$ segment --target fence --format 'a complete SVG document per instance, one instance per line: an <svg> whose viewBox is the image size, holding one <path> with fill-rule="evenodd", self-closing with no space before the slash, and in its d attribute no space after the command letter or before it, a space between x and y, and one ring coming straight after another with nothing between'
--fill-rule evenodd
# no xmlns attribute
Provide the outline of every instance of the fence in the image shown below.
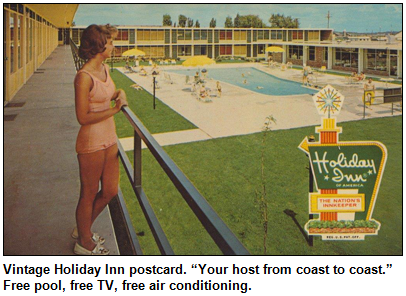
<svg viewBox="0 0 406 296"><path fill-rule="evenodd" d="M403 112L402 99L402 88L386 88L384 89L383 90L383 95L377 96L375 95L376 91L364 90L363 99L364 106L363 111L363 119L365 119L366 115L366 111L367 105L378 105L391 103L392 116L394 113L394 103L400 103L401 108L401 112ZM380 103L373 103L377 98L382 98L382 102Z"/></svg>

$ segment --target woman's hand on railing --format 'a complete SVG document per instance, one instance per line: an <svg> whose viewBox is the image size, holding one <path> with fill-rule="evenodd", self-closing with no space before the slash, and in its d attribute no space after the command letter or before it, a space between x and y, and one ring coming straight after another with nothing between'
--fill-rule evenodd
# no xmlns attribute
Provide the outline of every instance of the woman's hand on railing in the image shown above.
<svg viewBox="0 0 406 296"><path fill-rule="evenodd" d="M115 107L118 113L120 111L123 106L128 106L128 104L125 92L122 89L121 91L120 89L119 94L115 101L116 104Z"/></svg>

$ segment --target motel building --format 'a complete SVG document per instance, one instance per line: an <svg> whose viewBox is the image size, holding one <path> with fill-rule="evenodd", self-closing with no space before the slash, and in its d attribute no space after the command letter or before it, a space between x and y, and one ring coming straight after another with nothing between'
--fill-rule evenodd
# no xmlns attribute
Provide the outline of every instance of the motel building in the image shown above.
<svg viewBox="0 0 406 296"><path fill-rule="evenodd" d="M290 63L300 67L304 65L329 70L347 72L364 72L365 74L385 77L402 78L402 38L390 38L390 42L386 41L371 41L367 39L350 39L345 41L335 40L333 29L329 29L223 28L188 28L153 26L118 26L118 35L115 41L115 57L119 58L123 52L129 49L137 48L145 52L146 58L157 59L184 59L197 55L206 55L211 58L242 58L252 60L265 60L268 56L265 50L268 46L279 46L284 49L284 53L272 53L273 60L280 63ZM3 67L5 76L4 103L10 101L17 92L59 45L69 44L70 38L75 44L80 45L80 38L85 26L71 26L79 4L50 5L44 4L4 4L4 63Z"/></svg>

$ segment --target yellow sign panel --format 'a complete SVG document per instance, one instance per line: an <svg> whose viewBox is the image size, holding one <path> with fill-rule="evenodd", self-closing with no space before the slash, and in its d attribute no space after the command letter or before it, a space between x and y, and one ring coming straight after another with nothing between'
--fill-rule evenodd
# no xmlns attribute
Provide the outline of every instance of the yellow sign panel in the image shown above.
<svg viewBox="0 0 406 296"><path fill-rule="evenodd" d="M339 213L344 212L361 212L365 211L365 194L319 194L310 194L311 201L310 206L310 213L331 212L335 212Z"/></svg>

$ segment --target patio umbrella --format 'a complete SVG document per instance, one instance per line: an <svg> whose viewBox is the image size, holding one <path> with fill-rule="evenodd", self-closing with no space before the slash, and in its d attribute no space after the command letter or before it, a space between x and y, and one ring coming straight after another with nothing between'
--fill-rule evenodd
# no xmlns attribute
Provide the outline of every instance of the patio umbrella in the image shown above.
<svg viewBox="0 0 406 296"><path fill-rule="evenodd" d="M128 50L122 53L122 56L144 56L145 54L146 53L138 49L134 48L135 49Z"/></svg>
<svg viewBox="0 0 406 296"><path fill-rule="evenodd" d="M211 59L206 56L194 56L190 58L189 58L182 63L182 65L186 67L193 66L201 66L215 64L215 61Z"/></svg>
<svg viewBox="0 0 406 296"><path fill-rule="evenodd" d="M269 46L271 47L267 47L265 50L265 52L275 53L279 53L284 52L284 49L280 47L276 46Z"/></svg>

